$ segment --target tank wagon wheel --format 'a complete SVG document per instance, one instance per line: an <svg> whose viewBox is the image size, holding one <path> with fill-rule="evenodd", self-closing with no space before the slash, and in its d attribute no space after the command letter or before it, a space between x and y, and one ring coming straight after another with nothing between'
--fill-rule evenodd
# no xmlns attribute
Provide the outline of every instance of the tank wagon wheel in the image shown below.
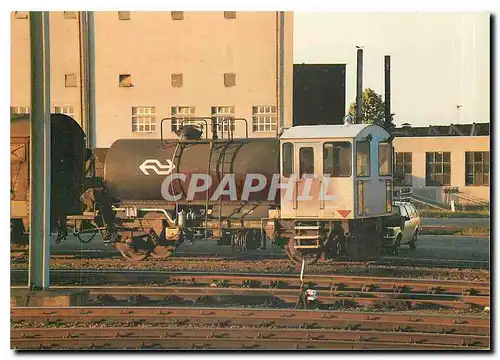
<svg viewBox="0 0 500 360"><path fill-rule="evenodd" d="M157 245L152 251L151 250L150 256L156 258L167 258L171 256L175 251L176 247L174 246Z"/></svg>
<svg viewBox="0 0 500 360"><path fill-rule="evenodd" d="M320 259L322 255L324 250L322 248L316 249L311 251L303 252L293 247L296 245L296 240L292 238L288 241L288 245L285 246L285 251L287 255L293 262L301 265L304 259L306 265L311 265L315 263Z"/></svg>
<svg viewBox="0 0 500 360"><path fill-rule="evenodd" d="M124 240L126 241L119 242L115 242L115 248L121 253L123 257L131 261L141 261L148 257L153 249L151 240L149 235L142 235L140 236L129 237Z"/></svg>

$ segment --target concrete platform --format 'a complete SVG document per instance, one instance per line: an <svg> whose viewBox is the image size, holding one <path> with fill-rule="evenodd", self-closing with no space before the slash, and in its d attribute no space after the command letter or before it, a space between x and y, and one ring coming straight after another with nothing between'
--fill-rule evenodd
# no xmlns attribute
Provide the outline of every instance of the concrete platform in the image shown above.
<svg viewBox="0 0 500 360"><path fill-rule="evenodd" d="M84 306L88 304L89 294L87 290L53 290L31 291L27 289L11 289L11 307L35 306L46 307Z"/></svg>

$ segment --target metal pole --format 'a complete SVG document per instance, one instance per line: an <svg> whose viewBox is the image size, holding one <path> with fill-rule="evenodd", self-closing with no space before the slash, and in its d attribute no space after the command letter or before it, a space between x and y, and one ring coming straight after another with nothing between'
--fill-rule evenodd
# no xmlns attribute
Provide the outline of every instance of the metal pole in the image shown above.
<svg viewBox="0 0 500 360"><path fill-rule="evenodd" d="M50 105L50 70L49 27L49 12L30 12L31 85L31 110L30 173L30 182L31 196L29 264L29 287L33 290L47 289L49 285L50 229L50 194L51 176L50 158L51 138Z"/></svg>
<svg viewBox="0 0 500 360"><path fill-rule="evenodd" d="M284 75L285 77L284 70L285 63L284 60L284 36L285 16L285 12L280 10L279 19L279 30L280 34L279 45L279 125L280 131L285 127L284 122Z"/></svg>
<svg viewBox="0 0 500 360"><path fill-rule="evenodd" d="M457 116L456 123L459 124L460 124L460 110L462 106L463 105L458 105L456 106L457 112Z"/></svg>
<svg viewBox="0 0 500 360"><path fill-rule="evenodd" d="M92 149L96 148L96 139L95 135L96 123L95 90L95 48L94 25L94 12L89 11L87 16L88 38L87 37L88 43L88 61L88 93L89 99L88 103L89 121L88 126L89 126L87 134L88 140L88 147Z"/></svg>
<svg viewBox="0 0 500 360"><path fill-rule="evenodd" d="M80 11L78 15L79 21L78 32L80 57L79 61L80 65L80 102L81 110L80 123L85 133L88 133L89 128L88 125L88 116L87 93L88 89L87 82L87 38L86 25L87 21L86 16L86 12ZM87 140L88 142L88 135Z"/></svg>
<svg viewBox="0 0 500 360"><path fill-rule="evenodd" d="M362 123L362 107L363 103L362 99L363 85L363 49L358 48L357 53L357 75L356 98L356 123Z"/></svg>
<svg viewBox="0 0 500 360"><path fill-rule="evenodd" d="M385 105L385 118L386 128L390 124L391 118L391 62L390 55L385 55L384 60L384 67L385 89L385 93L384 97Z"/></svg>

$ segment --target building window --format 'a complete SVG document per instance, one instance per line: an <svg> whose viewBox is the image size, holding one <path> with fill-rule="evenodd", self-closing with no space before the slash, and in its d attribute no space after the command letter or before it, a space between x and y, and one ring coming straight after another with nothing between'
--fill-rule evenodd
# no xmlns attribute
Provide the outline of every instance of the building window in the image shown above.
<svg viewBox="0 0 500 360"><path fill-rule="evenodd" d="M184 12L182 11L171 11L171 16L172 20L183 20L184 18Z"/></svg>
<svg viewBox="0 0 500 360"><path fill-rule="evenodd" d="M293 144L288 142L283 144L283 154L282 152L283 160L282 168L283 173L283 177L289 178L292 173L293 175Z"/></svg>
<svg viewBox="0 0 500 360"><path fill-rule="evenodd" d="M15 18L18 19L28 19L28 12L24 11L16 11L15 14Z"/></svg>
<svg viewBox="0 0 500 360"><path fill-rule="evenodd" d="M130 20L130 11L118 11L118 19L121 20Z"/></svg>
<svg viewBox="0 0 500 360"><path fill-rule="evenodd" d="M466 174L465 185L470 186L478 185L481 186L489 186L489 177L490 155L489 151L480 152L476 151L472 152L466 152Z"/></svg>
<svg viewBox="0 0 500 360"><path fill-rule="evenodd" d="M370 155L370 141L361 141L356 143L357 161L357 176L360 177L371 176L370 162L371 164Z"/></svg>
<svg viewBox="0 0 500 360"><path fill-rule="evenodd" d="M236 11L224 11L224 18L227 19L235 19L236 17Z"/></svg>
<svg viewBox="0 0 500 360"><path fill-rule="evenodd" d="M412 186L412 152L396 152L395 174L394 179L395 185L404 186Z"/></svg>
<svg viewBox="0 0 500 360"><path fill-rule="evenodd" d="M182 125L192 124L196 124L200 123L193 119L195 116L195 106L178 106L171 108L171 118L172 116L171 124L171 128L172 132L176 132L180 129Z"/></svg>
<svg viewBox="0 0 500 360"><path fill-rule="evenodd" d="M65 74L65 87L77 87L77 78L76 74Z"/></svg>
<svg viewBox="0 0 500 360"><path fill-rule="evenodd" d="M225 73L224 76L224 86L227 87L231 87L236 85L236 74L234 73Z"/></svg>
<svg viewBox="0 0 500 360"><path fill-rule="evenodd" d="M77 17L77 12L73 11L64 11L64 19L76 19Z"/></svg>
<svg viewBox="0 0 500 360"><path fill-rule="evenodd" d="M352 156L351 143L346 141L336 142L325 143L323 146L323 174L328 175L332 177L350 177L352 174Z"/></svg>
<svg viewBox="0 0 500 360"><path fill-rule="evenodd" d="M253 132L268 132L272 131L275 132L277 127L277 117L276 106L252 106L253 128Z"/></svg>
<svg viewBox="0 0 500 360"><path fill-rule="evenodd" d="M378 147L378 154L379 172L379 176L392 176L392 144L389 142L379 142Z"/></svg>
<svg viewBox="0 0 500 360"><path fill-rule="evenodd" d="M235 114L235 106L212 106L211 108L212 120L212 124L217 126L217 131L223 134L230 132L228 131L234 132L235 128L234 114Z"/></svg>
<svg viewBox="0 0 500 360"><path fill-rule="evenodd" d="M55 109L55 113L64 114L74 118L75 114L74 107L72 106L56 106Z"/></svg>
<svg viewBox="0 0 500 360"><path fill-rule="evenodd" d="M451 152L426 152L426 186L447 186L451 184Z"/></svg>
<svg viewBox="0 0 500 360"><path fill-rule="evenodd" d="M129 74L120 74L119 77L119 87L131 87L132 85L131 79L131 75Z"/></svg>
<svg viewBox="0 0 500 360"><path fill-rule="evenodd" d="M30 114L30 106L12 106L10 107L11 115L21 115Z"/></svg>
<svg viewBox="0 0 500 360"><path fill-rule="evenodd" d="M182 87L183 85L183 74L181 73L177 74L172 74L171 77L171 83L172 87Z"/></svg>
<svg viewBox="0 0 500 360"><path fill-rule="evenodd" d="M147 133L156 131L156 125L155 106L141 106L139 107L132 107L132 132L147 132Z"/></svg>

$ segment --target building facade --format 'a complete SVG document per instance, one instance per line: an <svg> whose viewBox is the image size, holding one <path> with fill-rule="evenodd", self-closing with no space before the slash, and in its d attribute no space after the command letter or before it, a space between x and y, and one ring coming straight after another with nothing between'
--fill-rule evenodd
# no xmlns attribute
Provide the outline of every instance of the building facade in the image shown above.
<svg viewBox="0 0 500 360"><path fill-rule="evenodd" d="M395 130L394 148L395 154L395 187L411 187L415 195L440 203L448 203L452 200L465 205L480 205L490 201L490 140L488 123L477 124L442 126L433 126L426 128L413 128L406 126Z"/></svg>
<svg viewBox="0 0 500 360"><path fill-rule="evenodd" d="M232 130L234 137L244 137L248 128L248 137L275 137L282 127L291 127L292 111L293 53L293 14L288 12L92 12L92 21L84 23L79 12L50 12L51 83L51 110L72 116L85 127L85 115L92 103L85 102L88 75L83 64L87 61L93 69L95 121L90 125L95 147L109 147L115 140L123 138L160 138L161 132L165 138L175 138L180 124L185 124L197 117L208 117L227 137ZM12 37L11 48L11 113L30 111L30 56L28 12L13 12L11 16ZM94 33L86 51L82 43L82 33ZM209 125L203 132L211 133Z"/></svg>

